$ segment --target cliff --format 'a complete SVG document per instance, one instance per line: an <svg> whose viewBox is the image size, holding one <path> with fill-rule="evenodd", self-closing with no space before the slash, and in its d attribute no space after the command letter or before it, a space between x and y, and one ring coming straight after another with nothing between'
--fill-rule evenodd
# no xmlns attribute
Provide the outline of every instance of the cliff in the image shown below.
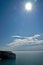
<svg viewBox="0 0 43 65"><path fill-rule="evenodd" d="M0 51L0 59L15 59L16 58L16 54L11 52L12 51Z"/></svg>

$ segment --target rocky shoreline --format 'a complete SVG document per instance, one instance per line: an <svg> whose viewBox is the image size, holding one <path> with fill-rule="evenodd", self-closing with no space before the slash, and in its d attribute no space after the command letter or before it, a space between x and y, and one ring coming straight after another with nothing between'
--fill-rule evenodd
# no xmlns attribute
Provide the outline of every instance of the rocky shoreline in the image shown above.
<svg viewBox="0 0 43 65"><path fill-rule="evenodd" d="M16 54L10 51L0 51L0 60L3 59L16 59Z"/></svg>

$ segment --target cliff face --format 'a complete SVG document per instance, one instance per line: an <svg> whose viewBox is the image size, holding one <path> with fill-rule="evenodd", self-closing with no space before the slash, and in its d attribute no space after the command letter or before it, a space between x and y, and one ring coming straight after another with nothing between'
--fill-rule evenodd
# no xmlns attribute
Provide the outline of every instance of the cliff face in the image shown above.
<svg viewBox="0 0 43 65"><path fill-rule="evenodd" d="M15 59L16 58L16 54L11 52L12 51L0 51L0 58L3 59Z"/></svg>

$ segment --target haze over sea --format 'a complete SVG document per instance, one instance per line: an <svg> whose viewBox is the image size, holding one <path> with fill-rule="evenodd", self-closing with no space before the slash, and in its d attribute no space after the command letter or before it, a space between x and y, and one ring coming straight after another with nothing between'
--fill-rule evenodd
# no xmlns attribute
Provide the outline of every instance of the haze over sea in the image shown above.
<svg viewBox="0 0 43 65"><path fill-rule="evenodd" d="M43 65L43 51L17 51L13 52L16 53L16 60L12 59L14 60L6 60L0 61L0 65Z"/></svg>

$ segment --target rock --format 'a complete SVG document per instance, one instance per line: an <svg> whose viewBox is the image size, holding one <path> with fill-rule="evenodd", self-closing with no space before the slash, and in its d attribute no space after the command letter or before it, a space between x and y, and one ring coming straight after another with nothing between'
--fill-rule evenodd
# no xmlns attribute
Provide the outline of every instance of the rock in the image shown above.
<svg viewBox="0 0 43 65"><path fill-rule="evenodd" d="M0 51L0 59L16 59L16 54L11 52L12 51Z"/></svg>

